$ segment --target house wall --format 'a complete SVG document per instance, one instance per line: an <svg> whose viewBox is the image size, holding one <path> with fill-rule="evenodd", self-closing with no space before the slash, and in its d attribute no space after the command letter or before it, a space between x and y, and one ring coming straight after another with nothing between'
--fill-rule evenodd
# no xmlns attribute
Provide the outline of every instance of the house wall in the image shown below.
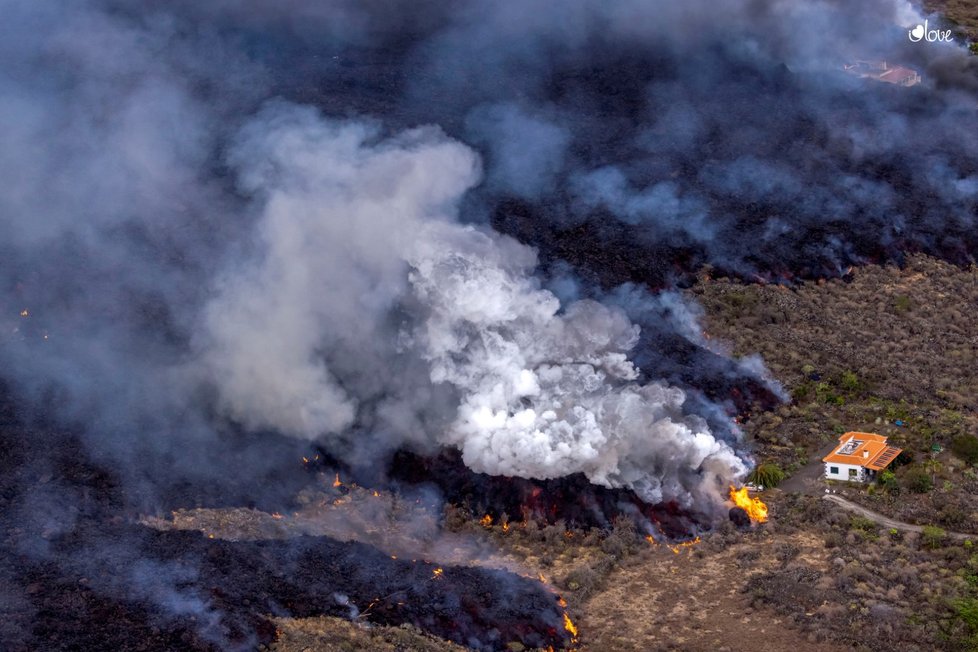
<svg viewBox="0 0 978 652"><path fill-rule="evenodd" d="M850 481L850 470L856 470L855 478L851 478L856 481L864 482L868 479L868 475L863 467L856 465L826 462L824 471L826 479ZM833 468L838 472L832 473Z"/></svg>

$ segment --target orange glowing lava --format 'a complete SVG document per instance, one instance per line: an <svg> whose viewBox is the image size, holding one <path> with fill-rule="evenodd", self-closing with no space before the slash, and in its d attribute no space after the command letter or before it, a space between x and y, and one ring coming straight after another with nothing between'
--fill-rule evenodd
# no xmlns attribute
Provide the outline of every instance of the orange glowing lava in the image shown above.
<svg viewBox="0 0 978 652"><path fill-rule="evenodd" d="M766 521L768 517L768 508L758 497L749 497L747 487L743 487L738 490L731 486L730 489L730 498L736 506L745 510L753 522L762 523Z"/></svg>
<svg viewBox="0 0 978 652"><path fill-rule="evenodd" d="M676 555L680 554L681 550L684 548L688 548L700 543L701 541L700 537L697 536L695 539L679 543L674 546L668 546Z"/></svg>
<svg viewBox="0 0 978 652"><path fill-rule="evenodd" d="M338 473L336 473L334 481L332 484L333 487L339 487L343 484L340 479Z"/></svg>
<svg viewBox="0 0 978 652"><path fill-rule="evenodd" d="M564 627L567 632L569 632L575 640L578 634L578 629L566 613L563 614L564 622Z"/></svg>

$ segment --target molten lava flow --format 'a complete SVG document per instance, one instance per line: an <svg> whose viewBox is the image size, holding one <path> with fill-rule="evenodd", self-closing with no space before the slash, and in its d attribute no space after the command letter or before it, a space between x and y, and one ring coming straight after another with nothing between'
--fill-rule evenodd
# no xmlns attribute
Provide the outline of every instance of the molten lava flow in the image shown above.
<svg viewBox="0 0 978 652"><path fill-rule="evenodd" d="M563 614L564 622L564 628L576 639L578 632L577 628L569 617L566 613Z"/></svg>
<svg viewBox="0 0 978 652"><path fill-rule="evenodd" d="M768 516L768 508L758 497L749 497L747 487L743 487L738 490L731 486L730 489L730 499L734 502L736 506L745 510L752 521L762 523L766 521Z"/></svg>
<svg viewBox="0 0 978 652"><path fill-rule="evenodd" d="M486 514L480 521L481 525L489 529L492 525L493 520L490 515Z"/></svg>
<svg viewBox="0 0 978 652"><path fill-rule="evenodd" d="M339 487L343 484L340 479L338 473L336 473L334 481L332 484L333 487Z"/></svg>

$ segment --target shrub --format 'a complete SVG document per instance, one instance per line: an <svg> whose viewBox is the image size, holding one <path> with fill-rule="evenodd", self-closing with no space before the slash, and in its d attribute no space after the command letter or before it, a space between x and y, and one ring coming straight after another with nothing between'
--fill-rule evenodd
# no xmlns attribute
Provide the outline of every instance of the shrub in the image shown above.
<svg viewBox="0 0 978 652"><path fill-rule="evenodd" d="M841 374L840 383L840 387L844 390L850 392L858 392L861 388L861 384L857 375L851 371L846 371Z"/></svg>
<svg viewBox="0 0 978 652"><path fill-rule="evenodd" d="M905 313L911 311L912 303L910 297L906 295L899 295L893 299L893 307L896 313Z"/></svg>
<svg viewBox="0 0 978 652"><path fill-rule="evenodd" d="M907 472L904 476L904 482L906 486L911 492L920 494L929 492L933 487L933 482L930 476L925 470L918 468L907 470Z"/></svg>
<svg viewBox="0 0 978 652"><path fill-rule="evenodd" d="M950 600L951 617L946 625L945 636L951 645L951 649L970 650L978 649L978 599L969 597Z"/></svg>
<svg viewBox="0 0 978 652"><path fill-rule="evenodd" d="M978 463L978 437L968 434L962 434L952 440L951 449L954 454L964 461L970 464L974 464Z"/></svg>
<svg viewBox="0 0 978 652"><path fill-rule="evenodd" d="M776 464L772 462L766 462L755 467L748 477L748 481L760 486L769 487L776 487L783 481L785 474L783 470Z"/></svg>
<svg viewBox="0 0 978 652"><path fill-rule="evenodd" d="M895 474L890 469L884 469L877 478L878 484L888 492L897 493L899 492L899 485Z"/></svg>
<svg viewBox="0 0 978 652"><path fill-rule="evenodd" d="M967 517L966 513L959 507L953 504L945 504L938 513L938 517L941 523L950 527L954 527L959 526L964 523Z"/></svg>
<svg viewBox="0 0 978 652"><path fill-rule="evenodd" d="M850 526L852 529L859 530L866 532L875 532L879 526L873 521L865 517L855 515L850 517Z"/></svg>
<svg viewBox="0 0 978 652"><path fill-rule="evenodd" d="M921 541L924 546L931 549L935 549L942 546L947 536L946 532L941 528L934 526L925 526L922 528Z"/></svg>
<svg viewBox="0 0 978 652"><path fill-rule="evenodd" d="M817 400L822 403L842 405L845 401L844 398L835 393L832 387L829 383L823 381L818 383L815 387L815 392Z"/></svg>

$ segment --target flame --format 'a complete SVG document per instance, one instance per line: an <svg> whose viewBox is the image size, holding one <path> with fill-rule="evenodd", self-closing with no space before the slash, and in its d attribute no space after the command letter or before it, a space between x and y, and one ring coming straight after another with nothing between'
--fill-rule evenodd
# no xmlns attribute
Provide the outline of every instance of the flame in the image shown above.
<svg viewBox="0 0 978 652"><path fill-rule="evenodd" d="M374 490L372 493L373 496L375 497L379 497L380 495L378 491Z"/></svg>
<svg viewBox="0 0 978 652"><path fill-rule="evenodd" d="M272 518L278 520L283 518L282 514L278 513L279 512L275 512L271 514Z"/></svg>
<svg viewBox="0 0 978 652"><path fill-rule="evenodd" d="M435 568L433 571L433 579L437 579L443 575L443 569L439 567L440 568Z"/></svg>
<svg viewBox="0 0 978 652"><path fill-rule="evenodd" d="M571 634L575 640L579 632L577 628L569 617L566 613L563 614L564 622L564 626L565 630Z"/></svg>
<svg viewBox="0 0 978 652"><path fill-rule="evenodd" d="M548 582L543 574L544 573L538 573L538 577L541 582L546 584Z"/></svg>
<svg viewBox="0 0 978 652"><path fill-rule="evenodd" d="M492 518L490 515L486 514L480 521L481 525L487 528L491 527L492 525Z"/></svg>
<svg viewBox="0 0 978 652"><path fill-rule="evenodd" d="M656 542L654 538L651 534L645 536L645 540L651 545L656 545Z"/></svg>
<svg viewBox="0 0 978 652"><path fill-rule="evenodd" d="M510 527L509 523L504 523L502 526L503 533L504 532L508 532L510 528Z"/></svg>
<svg viewBox="0 0 978 652"><path fill-rule="evenodd" d="M747 487L743 487L738 490L731 486L730 489L730 499L734 502L736 506L745 510L752 521L762 523L766 521L768 517L768 508L758 497L749 497Z"/></svg>
<svg viewBox="0 0 978 652"><path fill-rule="evenodd" d="M340 479L338 473L336 473L334 481L332 484L333 487L339 487L343 485L343 484Z"/></svg>
<svg viewBox="0 0 978 652"><path fill-rule="evenodd" d="M28 317L30 313L29 313L28 309L24 309L19 313L21 317Z"/></svg>
<svg viewBox="0 0 978 652"><path fill-rule="evenodd" d="M678 555L683 548L688 548L700 543L702 541L698 536L692 540L679 543L674 546L668 546L674 554Z"/></svg>

